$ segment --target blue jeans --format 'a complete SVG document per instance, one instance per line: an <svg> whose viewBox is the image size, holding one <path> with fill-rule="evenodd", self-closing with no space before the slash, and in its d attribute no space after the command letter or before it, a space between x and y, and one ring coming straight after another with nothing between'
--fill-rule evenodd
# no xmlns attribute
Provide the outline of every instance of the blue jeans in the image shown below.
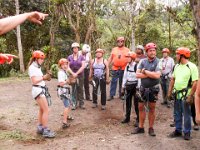
<svg viewBox="0 0 200 150"><path fill-rule="evenodd" d="M191 110L190 105L183 100L176 100L175 103L174 107L175 123L176 131L181 132L182 132L182 128L183 118L184 116L184 127L183 132L186 133L190 133L191 129Z"/></svg>
<svg viewBox="0 0 200 150"><path fill-rule="evenodd" d="M163 102L167 102L167 99L166 99L169 86L170 79L168 78L166 79L162 77L161 80L161 85L163 93Z"/></svg>
<svg viewBox="0 0 200 150"><path fill-rule="evenodd" d="M125 70L112 70L112 77L110 89L110 96L115 96L116 92L117 84L119 78L119 96L121 96L121 92L122 82L124 71Z"/></svg>

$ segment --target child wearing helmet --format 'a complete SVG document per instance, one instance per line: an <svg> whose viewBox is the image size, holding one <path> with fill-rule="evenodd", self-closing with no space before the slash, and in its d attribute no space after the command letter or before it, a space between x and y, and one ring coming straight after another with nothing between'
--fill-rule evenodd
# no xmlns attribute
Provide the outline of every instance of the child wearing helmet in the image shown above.
<svg viewBox="0 0 200 150"><path fill-rule="evenodd" d="M71 95L70 88L69 86L71 82L69 78L69 73L73 73L69 67L68 66L68 60L64 58L61 58L58 63L59 68L58 75L58 95L63 102L65 109L64 108L63 119L63 123L62 128L64 129L69 127L71 125L67 123L67 120L73 120L73 118L69 116L70 111L71 99Z"/></svg>
<svg viewBox="0 0 200 150"><path fill-rule="evenodd" d="M93 85L93 108L97 108L98 88L100 88L101 94L101 109L104 110L106 109L106 83L109 84L109 71L108 64L107 60L103 58L103 56L105 52L103 49L98 49L94 52L96 53L96 58L94 58L91 62L90 69L90 73L89 78L91 82L93 79L94 84Z"/></svg>
<svg viewBox="0 0 200 150"><path fill-rule="evenodd" d="M138 83L138 79L136 77L137 63L135 61L136 57L136 53L134 52L130 52L126 55L128 63L124 71L124 73L122 85L122 93L125 93L126 107L126 112L125 119L120 123L126 123L130 122L130 118L132 105L132 97L134 97L134 99L135 111L137 116L135 124L135 126L137 126L139 121L139 117L138 102L136 96L136 88Z"/></svg>
<svg viewBox="0 0 200 150"><path fill-rule="evenodd" d="M51 79L51 74L49 73L43 75L41 68L42 63L43 64L45 57L44 53L42 51L38 50L37 50L32 53L32 57L30 60L29 64L28 73L32 83L32 96L36 101L39 107L38 123L39 123L37 127L37 133L42 135L42 136L47 138L51 138L55 137L55 133L53 131L49 130L47 126L48 124L48 116L49 112L48 108L51 104L51 98L47 87L45 83L45 81L50 81Z"/></svg>

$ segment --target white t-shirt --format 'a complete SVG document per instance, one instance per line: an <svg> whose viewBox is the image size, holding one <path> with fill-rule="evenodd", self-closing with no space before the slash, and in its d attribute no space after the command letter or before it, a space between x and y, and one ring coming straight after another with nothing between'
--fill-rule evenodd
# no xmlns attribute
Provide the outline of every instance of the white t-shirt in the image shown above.
<svg viewBox="0 0 200 150"><path fill-rule="evenodd" d="M58 72L58 82L64 82L68 79L68 75L66 73L63 69L60 69Z"/></svg>
<svg viewBox="0 0 200 150"><path fill-rule="evenodd" d="M34 62L29 66L28 73L30 78L34 76L37 77L42 77L43 75L43 74L41 70L41 66L40 68L36 62ZM40 81L40 82L35 85L45 86L45 82L44 81Z"/></svg>

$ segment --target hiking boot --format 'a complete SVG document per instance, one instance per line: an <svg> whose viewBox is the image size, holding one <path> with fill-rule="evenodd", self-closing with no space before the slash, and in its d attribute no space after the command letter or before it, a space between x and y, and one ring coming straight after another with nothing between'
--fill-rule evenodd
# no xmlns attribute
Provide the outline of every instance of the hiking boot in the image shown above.
<svg viewBox="0 0 200 150"><path fill-rule="evenodd" d="M153 128L149 128L149 132L148 132L150 136L156 136L156 135Z"/></svg>
<svg viewBox="0 0 200 150"><path fill-rule="evenodd" d="M168 102L167 107L167 108L171 108L170 104Z"/></svg>
<svg viewBox="0 0 200 150"><path fill-rule="evenodd" d="M170 124L170 127L175 127L175 123L174 122Z"/></svg>
<svg viewBox="0 0 200 150"><path fill-rule="evenodd" d="M136 127L138 128L134 129L133 133L132 131L131 134L140 134L145 132L144 129L145 128Z"/></svg>
<svg viewBox="0 0 200 150"><path fill-rule="evenodd" d="M137 120L134 124L134 127L138 127L139 126L139 122Z"/></svg>
<svg viewBox="0 0 200 150"><path fill-rule="evenodd" d="M51 131L49 130L51 129L44 129L43 132L42 136L46 138L54 138L55 136L55 132Z"/></svg>
<svg viewBox="0 0 200 150"><path fill-rule="evenodd" d="M191 139L190 134L191 133L185 133L184 136L184 140L190 140Z"/></svg>
<svg viewBox="0 0 200 150"><path fill-rule="evenodd" d="M71 124L64 123L63 122L62 128L65 129L71 126L69 125Z"/></svg>
<svg viewBox="0 0 200 150"><path fill-rule="evenodd" d="M193 129L197 131L198 129L199 131L199 126L198 125L194 125L193 128Z"/></svg>
<svg viewBox="0 0 200 150"><path fill-rule="evenodd" d="M176 129L175 131L174 131L168 135L170 136L168 137L172 138L181 137L182 135L182 133L177 131Z"/></svg>
<svg viewBox="0 0 200 150"><path fill-rule="evenodd" d="M43 129L42 125L38 125L37 128L37 133L39 134L43 134Z"/></svg>
<svg viewBox="0 0 200 150"><path fill-rule="evenodd" d="M106 110L106 106L104 105L102 105L101 110Z"/></svg>
<svg viewBox="0 0 200 150"><path fill-rule="evenodd" d="M76 106L72 106L71 110L72 108L72 110L76 110Z"/></svg>
<svg viewBox="0 0 200 150"><path fill-rule="evenodd" d="M128 123L130 122L130 119L126 118L120 122L123 124Z"/></svg>
<svg viewBox="0 0 200 150"><path fill-rule="evenodd" d="M92 108L97 108L97 104L95 103L93 103Z"/></svg>
<svg viewBox="0 0 200 150"><path fill-rule="evenodd" d="M109 99L106 100L109 101L110 101L114 99L113 95L112 97L111 95Z"/></svg>

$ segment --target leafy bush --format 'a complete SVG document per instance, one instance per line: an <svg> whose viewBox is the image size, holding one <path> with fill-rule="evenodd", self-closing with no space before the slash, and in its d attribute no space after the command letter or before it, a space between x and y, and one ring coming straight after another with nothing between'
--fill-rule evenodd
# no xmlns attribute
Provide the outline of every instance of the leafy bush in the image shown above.
<svg viewBox="0 0 200 150"><path fill-rule="evenodd" d="M51 67L51 69L50 69L52 73L53 78L57 78L57 74L59 69L57 64L53 64Z"/></svg>

